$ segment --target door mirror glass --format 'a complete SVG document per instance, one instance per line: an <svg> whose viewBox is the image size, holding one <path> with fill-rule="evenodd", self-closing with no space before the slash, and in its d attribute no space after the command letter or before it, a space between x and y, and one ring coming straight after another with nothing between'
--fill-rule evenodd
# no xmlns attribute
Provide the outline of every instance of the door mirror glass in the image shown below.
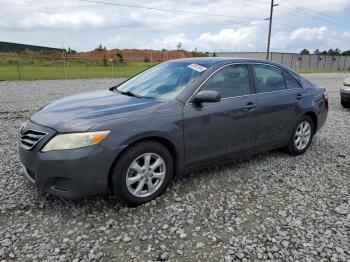
<svg viewBox="0 0 350 262"><path fill-rule="evenodd" d="M209 103L218 102L222 99L221 98L218 92L214 91L199 91L195 96L193 101L198 104L203 103Z"/></svg>

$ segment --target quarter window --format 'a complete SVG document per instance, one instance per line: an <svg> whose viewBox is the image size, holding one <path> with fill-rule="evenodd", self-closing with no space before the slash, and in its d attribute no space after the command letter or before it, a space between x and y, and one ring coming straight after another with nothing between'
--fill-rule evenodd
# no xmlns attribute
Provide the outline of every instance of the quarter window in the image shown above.
<svg viewBox="0 0 350 262"><path fill-rule="evenodd" d="M248 69L246 65L231 65L225 67L221 69L209 78L204 84L200 90L207 91L217 91L220 95L223 99L224 98L239 96L246 95L250 94L250 85Z"/></svg>
<svg viewBox="0 0 350 262"><path fill-rule="evenodd" d="M256 78L256 83L257 91L260 93L277 91L286 89L286 86L284 78L281 71L275 67L263 65L253 65L253 68L255 72Z"/></svg>

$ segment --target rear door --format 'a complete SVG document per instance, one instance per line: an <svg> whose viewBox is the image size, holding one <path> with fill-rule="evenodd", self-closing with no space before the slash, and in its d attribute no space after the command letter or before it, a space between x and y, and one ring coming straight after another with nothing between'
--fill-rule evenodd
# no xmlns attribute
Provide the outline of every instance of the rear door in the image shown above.
<svg viewBox="0 0 350 262"><path fill-rule="evenodd" d="M221 96L221 101L214 103L204 103L197 105L190 102L185 105L183 110L184 120L184 135L186 164L191 165L204 160L222 156L228 154L251 150L255 148L255 143L257 128L258 117L257 104L257 98L253 91L251 83L252 82L247 65L238 64L224 66L211 76L202 86L199 91L217 91Z"/></svg>
<svg viewBox="0 0 350 262"><path fill-rule="evenodd" d="M299 104L304 99L304 91L298 83L290 76L275 66L264 64L257 64L252 65L257 93L258 101L260 109L259 115L258 134L256 144L259 148L263 147L270 148L286 144L290 137L293 128L298 118L301 111Z"/></svg>

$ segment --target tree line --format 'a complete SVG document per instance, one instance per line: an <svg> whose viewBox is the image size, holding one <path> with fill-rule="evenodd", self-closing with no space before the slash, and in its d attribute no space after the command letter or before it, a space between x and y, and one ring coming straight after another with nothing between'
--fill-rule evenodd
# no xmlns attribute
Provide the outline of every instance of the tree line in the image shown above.
<svg viewBox="0 0 350 262"><path fill-rule="evenodd" d="M344 51L339 50L341 49L335 48L337 49L332 49L326 50L320 51L322 50L317 49L312 52L312 54L321 55L326 55L337 56L341 55L350 56L350 50ZM311 54L311 53L308 49L304 49L299 53L303 55L307 54Z"/></svg>

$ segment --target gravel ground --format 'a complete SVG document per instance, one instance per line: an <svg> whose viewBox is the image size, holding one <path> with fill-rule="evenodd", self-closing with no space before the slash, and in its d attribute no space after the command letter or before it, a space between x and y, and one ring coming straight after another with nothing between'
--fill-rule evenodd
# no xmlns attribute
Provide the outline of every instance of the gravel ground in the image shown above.
<svg viewBox="0 0 350 262"><path fill-rule="evenodd" d="M340 107L338 90L346 74L307 74L307 78L328 88L330 96L330 111L326 125L314 138L311 148L302 156L292 157L280 151L274 151L235 161L227 165L196 172L174 182L162 197L145 205L132 209L124 207L111 196L96 197L77 201L68 201L38 192L21 174L17 148L18 127L25 118L46 103L64 95L109 87L116 81L112 79L52 81L0 82L0 260L41 261L127 261L131 260L140 261L170 260L175 261L231 261L235 260L252 261L270 260L297 261L350 261L350 255L350 110Z"/></svg>

